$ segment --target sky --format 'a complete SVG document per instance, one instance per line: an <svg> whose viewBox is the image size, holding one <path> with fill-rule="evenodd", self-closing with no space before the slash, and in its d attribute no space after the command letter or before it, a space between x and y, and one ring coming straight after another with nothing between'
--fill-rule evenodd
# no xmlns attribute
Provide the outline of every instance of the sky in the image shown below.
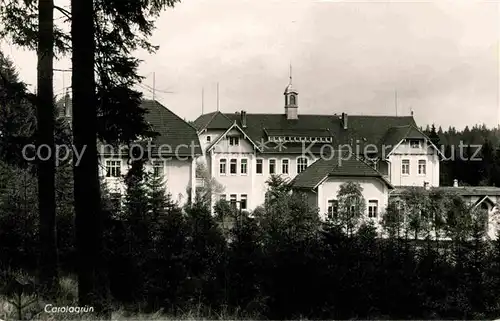
<svg viewBox="0 0 500 321"><path fill-rule="evenodd" d="M284 90L288 83L291 63L294 87L299 91L299 114L320 114L409 115L412 109L418 125L424 126L433 123L446 129L450 125L459 128L483 123L490 127L500 124L499 81L499 62L500 6L497 1L383 1L237 0L185 0L174 8L164 11L156 22L157 28L151 40L160 47L156 54L136 53L143 61L139 72L146 77L143 87L146 99L154 95L145 86L155 87L155 98L183 118L194 121L201 113L219 110L230 113L245 110L249 113L284 113ZM34 53L21 50L3 41L1 47L14 61L22 80L36 86L36 58ZM65 87L70 86L70 74L57 71L55 75L54 93L62 94ZM56 69L70 69L68 58L55 62ZM217 83L219 83L219 103L217 103Z"/></svg>

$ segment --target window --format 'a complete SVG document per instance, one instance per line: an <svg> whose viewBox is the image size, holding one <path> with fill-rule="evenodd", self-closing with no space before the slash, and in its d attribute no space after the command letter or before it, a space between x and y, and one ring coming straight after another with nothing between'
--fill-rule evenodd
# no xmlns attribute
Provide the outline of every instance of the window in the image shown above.
<svg viewBox="0 0 500 321"><path fill-rule="evenodd" d="M110 193L110 197L111 205L114 210L119 210L121 207L121 193Z"/></svg>
<svg viewBox="0 0 500 321"><path fill-rule="evenodd" d="M289 174L289 160L287 159L283 159L282 162L282 174Z"/></svg>
<svg viewBox="0 0 500 321"><path fill-rule="evenodd" d="M206 142L208 143L211 142L211 136L207 136L206 138Z"/></svg>
<svg viewBox="0 0 500 321"><path fill-rule="evenodd" d="M263 172L263 159L257 159L256 162L256 173L258 174L262 174Z"/></svg>
<svg viewBox="0 0 500 321"><path fill-rule="evenodd" d="M240 207L242 210L246 210L247 208L247 196L246 194L242 194L241 196L240 203Z"/></svg>
<svg viewBox="0 0 500 321"><path fill-rule="evenodd" d="M403 160L402 161L402 168L401 170L403 175L409 175L410 173L410 160L406 159L405 159Z"/></svg>
<svg viewBox="0 0 500 321"><path fill-rule="evenodd" d="M231 194L230 197L230 205L235 208L236 208L237 200L237 195L235 194Z"/></svg>
<svg viewBox="0 0 500 321"><path fill-rule="evenodd" d="M164 161L162 160L158 161L153 161L153 173L154 177L162 177L164 174Z"/></svg>
<svg viewBox="0 0 500 321"><path fill-rule="evenodd" d="M221 194L219 197L219 200L222 201L226 201L226 195L225 194Z"/></svg>
<svg viewBox="0 0 500 321"><path fill-rule="evenodd" d="M421 145L419 140L410 140L409 143L411 148L420 148Z"/></svg>
<svg viewBox="0 0 500 321"><path fill-rule="evenodd" d="M221 159L219 163L219 167L220 173L221 175L225 175L226 173L226 163L227 163L226 159Z"/></svg>
<svg viewBox="0 0 500 321"><path fill-rule="evenodd" d="M296 103L296 99L295 95L290 95L290 105L295 105Z"/></svg>
<svg viewBox="0 0 500 321"><path fill-rule="evenodd" d="M338 214L338 201L336 200L328 200L328 206L327 210L328 218L336 218Z"/></svg>
<svg viewBox="0 0 500 321"><path fill-rule="evenodd" d="M301 173L303 171L307 168L308 163L308 159L304 157L299 157L297 160L297 174Z"/></svg>
<svg viewBox="0 0 500 321"><path fill-rule="evenodd" d="M421 175L425 175L426 173L426 160L419 160L418 163L418 174Z"/></svg>
<svg viewBox="0 0 500 321"><path fill-rule="evenodd" d="M120 177L121 175L121 161L119 160L107 160L106 163L106 177Z"/></svg>
<svg viewBox="0 0 500 321"><path fill-rule="evenodd" d="M237 174L237 159L231 159L230 162L230 174Z"/></svg>
<svg viewBox="0 0 500 321"><path fill-rule="evenodd" d="M378 200L369 200L368 205L368 216L371 218L376 218L378 214Z"/></svg>
<svg viewBox="0 0 500 321"><path fill-rule="evenodd" d="M247 173L247 159L241 159L240 170L241 174L246 175Z"/></svg>
<svg viewBox="0 0 500 321"><path fill-rule="evenodd" d="M274 159L270 159L269 162L269 174L275 174L276 172L276 160Z"/></svg>
<svg viewBox="0 0 500 321"><path fill-rule="evenodd" d="M230 136L229 139L229 144L232 146L238 146L239 144L239 137L234 136Z"/></svg>

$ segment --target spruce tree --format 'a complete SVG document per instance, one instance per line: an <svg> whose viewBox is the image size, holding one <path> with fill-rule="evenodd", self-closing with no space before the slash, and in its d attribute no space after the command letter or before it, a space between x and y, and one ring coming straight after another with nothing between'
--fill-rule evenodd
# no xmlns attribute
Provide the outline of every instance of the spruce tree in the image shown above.
<svg viewBox="0 0 500 321"><path fill-rule="evenodd" d="M433 123L431 129L429 133L429 137L433 145L434 145L439 148L440 148L440 138L436 130L436 128L434 124Z"/></svg>
<svg viewBox="0 0 500 321"><path fill-rule="evenodd" d="M154 233L155 240L161 232L160 230L168 219L167 216L173 211L178 208L171 198L171 194L166 192L166 184L164 181L164 177L162 174L150 173L145 174L146 182L147 196L149 205L148 212L148 220L154 223L150 228L155 230Z"/></svg>
<svg viewBox="0 0 500 321"><path fill-rule="evenodd" d="M126 228L127 234L126 239L128 251L126 251L129 263L130 289L134 294L134 300L143 300L145 295L146 277L142 270L148 259L151 255L152 247L151 230L152 224L149 218L150 207L149 206L148 192L146 183L147 177L144 167L144 160L137 160L131 162L131 167L125 176L126 193L124 203L124 214L126 222Z"/></svg>

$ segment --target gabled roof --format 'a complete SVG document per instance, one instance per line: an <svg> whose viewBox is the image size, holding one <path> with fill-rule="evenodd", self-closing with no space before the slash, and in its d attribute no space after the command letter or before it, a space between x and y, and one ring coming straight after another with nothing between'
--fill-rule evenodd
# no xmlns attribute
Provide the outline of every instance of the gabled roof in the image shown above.
<svg viewBox="0 0 500 321"><path fill-rule="evenodd" d="M206 150L207 152L214 148L220 141L223 137L227 135L232 129L236 129L242 133L246 139L250 141L250 142L256 149L260 151L261 150L259 146L249 137L248 137L243 129L240 126L239 127L235 121L231 127L230 127L221 135L208 146Z"/></svg>
<svg viewBox="0 0 500 321"><path fill-rule="evenodd" d="M408 125L392 127L386 133L379 144L379 157L385 158L391 154L404 139L423 139L427 141L430 145L433 148L437 151L440 156L443 156L441 152L430 140L427 135L426 135L413 124L408 124ZM383 147L389 147L386 149Z"/></svg>
<svg viewBox="0 0 500 321"><path fill-rule="evenodd" d="M147 112L144 119L151 125L153 130L159 134L157 137L153 138L153 154L158 153L159 146L166 146L161 151L163 155L188 156L197 156L202 155L199 139L195 128L167 108L155 100L144 100L141 105Z"/></svg>
<svg viewBox="0 0 500 321"><path fill-rule="evenodd" d="M494 206L497 204L487 195L479 199L475 202L474 207L476 207L485 202L490 203L490 205Z"/></svg>
<svg viewBox="0 0 500 321"><path fill-rule="evenodd" d="M314 189L329 177L371 177L380 179L391 188L393 188L389 181L379 172L353 154L344 153L342 158L339 158L337 154L331 159L320 158L295 177L291 183L293 188L304 189Z"/></svg>
<svg viewBox="0 0 500 321"><path fill-rule="evenodd" d="M194 121L194 125L198 132L202 131L205 129L226 129L231 126L234 122L219 111L208 113L209 114L204 114L199 117Z"/></svg>
<svg viewBox="0 0 500 321"><path fill-rule="evenodd" d="M388 130L393 127L408 125L416 126L413 116L370 116L348 115L348 127L344 129L339 115L331 115L299 114L298 119L288 120L285 114L268 114L246 113L246 127L242 126L240 113L229 113L213 112L202 115L194 121L195 125L199 132L205 129L226 129L236 122L254 142L267 141L269 136L288 136L288 134L300 137L304 136L323 137L333 137L332 145L349 144L358 144L362 151L366 144L373 144L378 146ZM270 148L262 152L277 153L303 153L302 144L287 144L285 148L280 151L273 148L272 144L266 145ZM317 150L322 146L317 143Z"/></svg>
<svg viewBox="0 0 500 321"><path fill-rule="evenodd" d="M386 134L381 141L381 144L383 144L396 147L395 146L398 144L404 139L409 138L407 139L414 138L418 139L421 138L426 138L426 136L418 131L413 126L409 125L405 125L403 126L398 126L390 128L386 133Z"/></svg>
<svg viewBox="0 0 500 321"><path fill-rule="evenodd" d="M199 139L195 128L167 108L155 100L143 100L141 106L146 110L145 119L151 126L153 131L159 134L151 142L152 149L151 151L153 155L158 154L159 146L164 146L161 150L163 156L177 156L181 157L188 156L197 156L202 155ZM64 116L64 104L71 104L71 98L68 96L56 102L56 107Z"/></svg>

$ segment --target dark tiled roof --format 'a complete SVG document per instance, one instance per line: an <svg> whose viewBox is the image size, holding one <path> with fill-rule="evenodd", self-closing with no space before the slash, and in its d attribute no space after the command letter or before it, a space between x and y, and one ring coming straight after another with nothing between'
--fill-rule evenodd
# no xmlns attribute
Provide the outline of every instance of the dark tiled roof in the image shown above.
<svg viewBox="0 0 500 321"><path fill-rule="evenodd" d="M231 120L222 113L218 111L202 115L195 120L194 123L195 128L199 131L203 130L209 126L209 129L228 129L235 122Z"/></svg>
<svg viewBox="0 0 500 321"><path fill-rule="evenodd" d="M417 129L412 123L408 125L400 126L389 128L384 136L381 140L379 144L379 156L382 156L383 152L386 155L392 151L397 145L400 142L404 139L427 139L427 136ZM383 146L392 147L384 150Z"/></svg>
<svg viewBox="0 0 500 321"><path fill-rule="evenodd" d="M300 114L296 120L288 120L285 114L257 114L247 113L245 132L254 142L267 141L269 135L278 135L285 136L289 134L300 136L325 137L326 133L333 138L333 145L348 144L358 144L363 151L365 144L373 144L378 146L390 128L411 125L416 126L413 116L370 116L348 115L347 129L343 128L340 117L336 115L324 115ZM236 121L239 126L243 128L240 113L226 113L215 112L202 115L194 122L198 130L207 129L227 129ZM286 144L287 148L279 153L302 153L302 144ZM274 153L279 152L270 148L264 152Z"/></svg>
<svg viewBox="0 0 500 321"><path fill-rule="evenodd" d="M168 153L165 147L161 153L166 155L175 153L176 148L178 148L178 156L197 156L202 154L199 140L196 129L167 108L155 100L144 100L142 106L147 112L144 119L151 125L153 130L160 135L153 139L153 144L157 147L161 145L170 147L171 153ZM153 148L153 153L158 152L156 148ZM191 146L196 146L192 149L191 151Z"/></svg>
<svg viewBox="0 0 500 321"><path fill-rule="evenodd" d="M342 158L336 156L331 159L319 159L310 166L306 168L306 170L297 175L292 181L292 185L294 188L307 189L313 189L324 179L329 176L346 177L344 176L359 177L376 177L381 179L390 186L392 185L383 177L383 175L375 169L352 154L352 156L348 157L349 154L345 153Z"/></svg>
<svg viewBox="0 0 500 321"><path fill-rule="evenodd" d="M448 186L441 186L439 187L431 187L430 190L436 190L446 192L444 193L457 194L463 196L500 196L500 187L480 186L462 186L458 187ZM399 187L391 192L391 196L397 196L402 194L406 190L410 188L416 188L414 187ZM420 186L416 189L423 189L425 188Z"/></svg>
<svg viewBox="0 0 500 321"><path fill-rule="evenodd" d="M159 135L155 137L151 143L153 155L158 153L159 146L163 145L162 151L162 155L167 156L198 156L202 154L201 148L196 129L167 108L155 100L143 100L141 107L146 110L145 119L151 126L153 131L157 132ZM71 98L66 98L62 98L55 103L60 116L64 116L64 103L71 104ZM192 144L194 147L190 148Z"/></svg>

